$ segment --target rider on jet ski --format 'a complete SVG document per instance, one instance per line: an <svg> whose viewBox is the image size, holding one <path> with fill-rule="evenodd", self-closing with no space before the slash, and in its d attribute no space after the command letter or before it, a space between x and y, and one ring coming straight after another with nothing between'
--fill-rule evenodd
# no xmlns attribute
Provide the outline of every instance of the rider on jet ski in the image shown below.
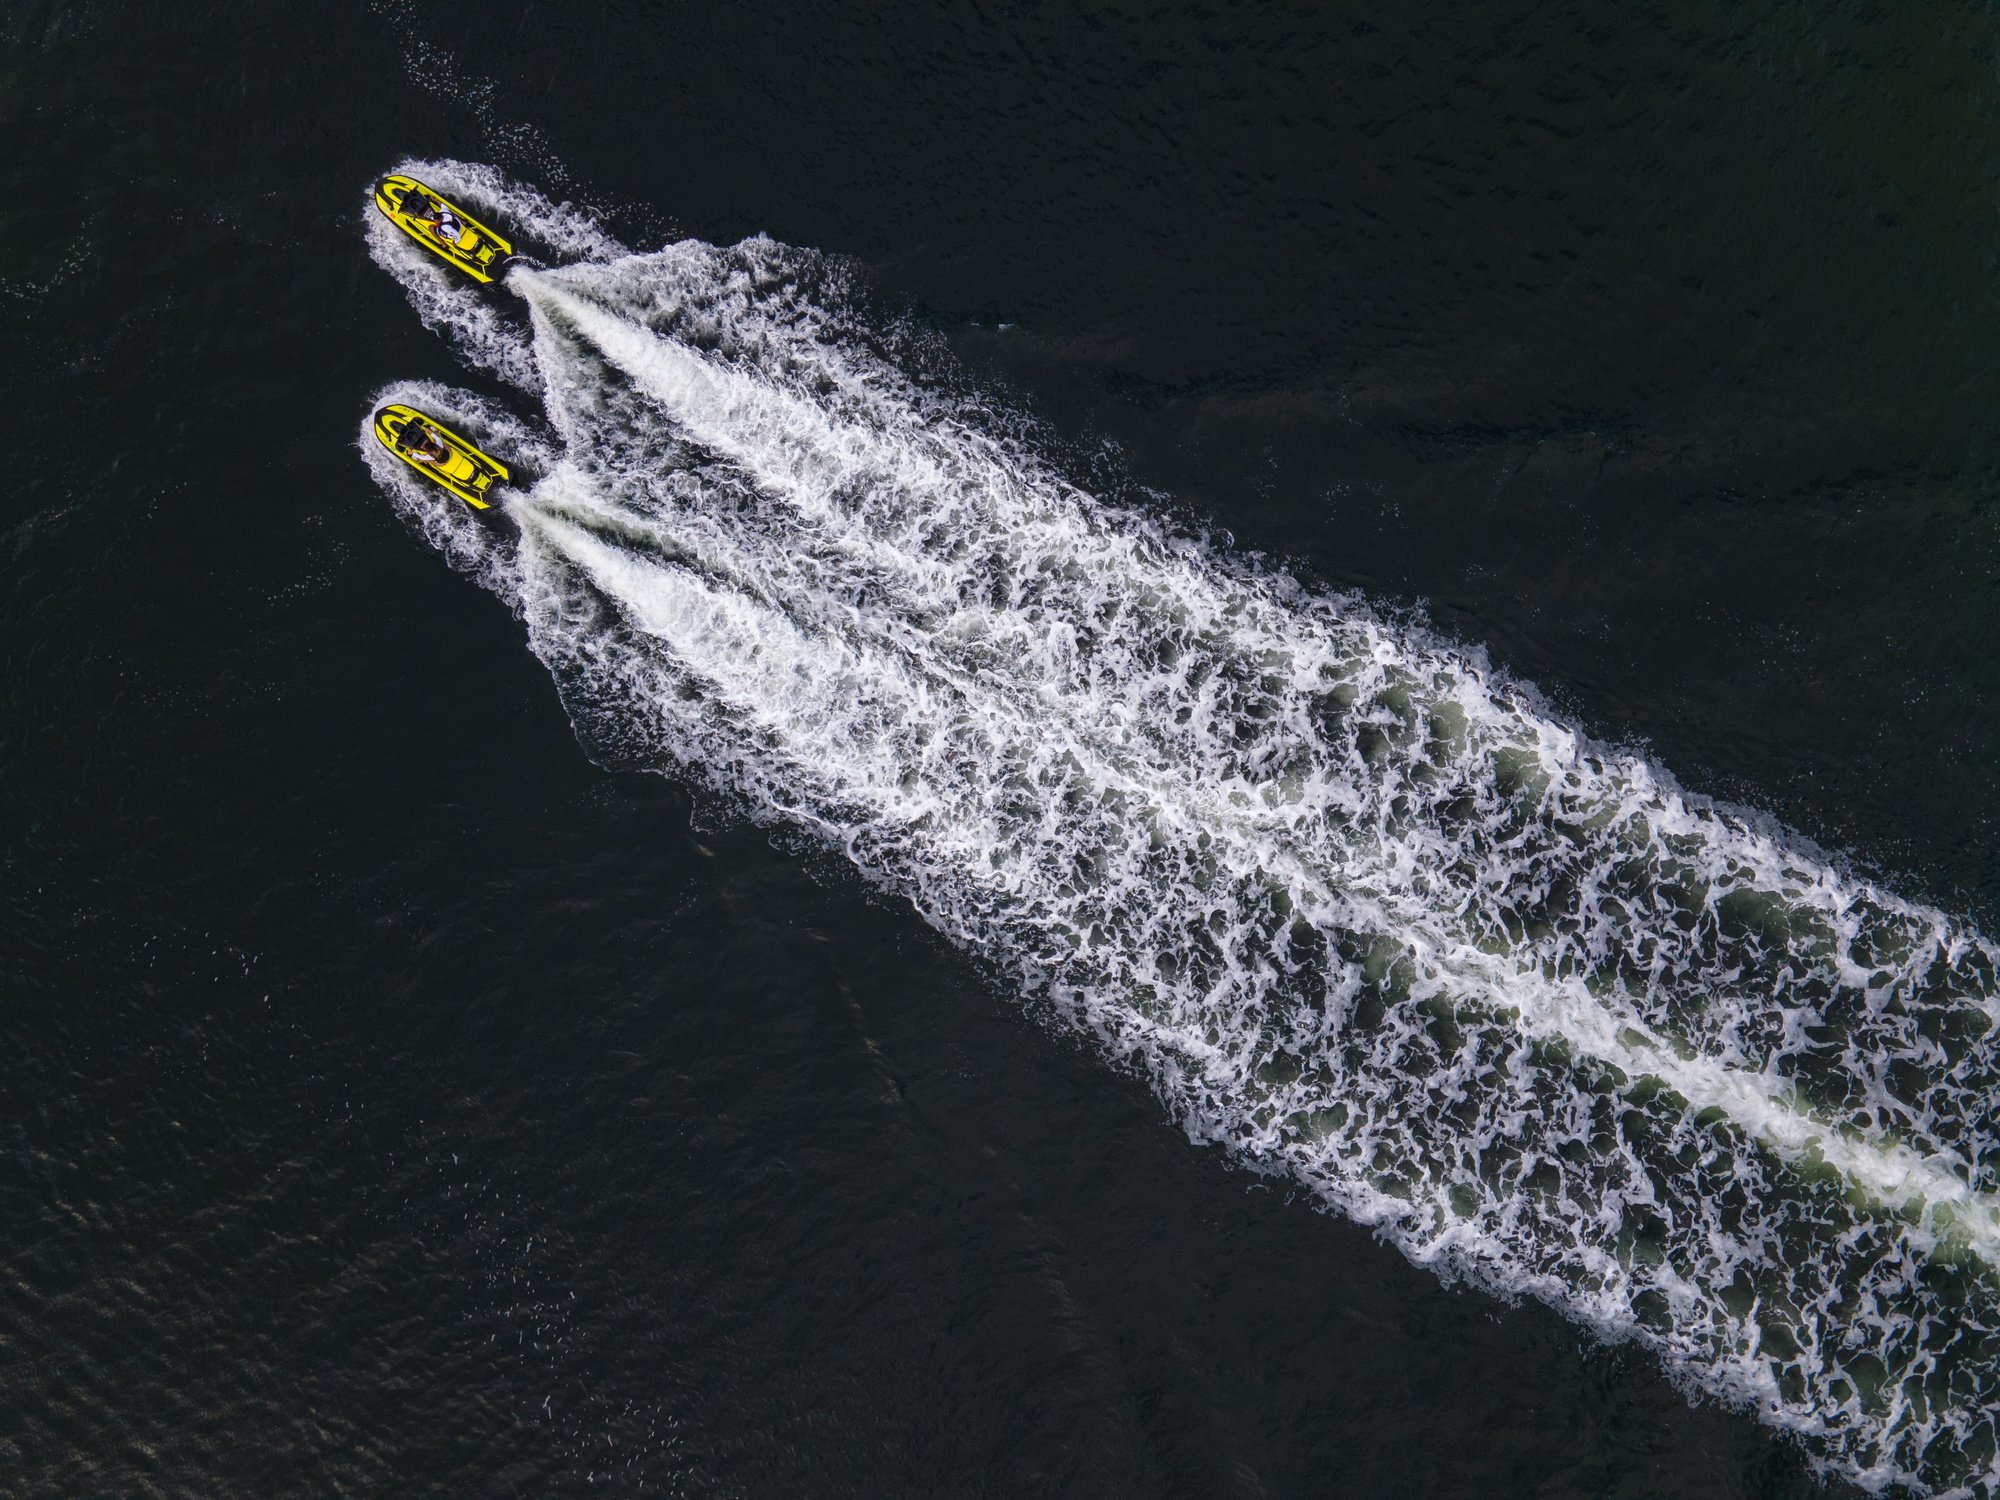
<svg viewBox="0 0 2000 1500"><path fill-rule="evenodd" d="M405 210L445 245L456 246L463 231L463 226L450 207L439 199L418 191L412 191L406 198L404 204Z"/></svg>
<svg viewBox="0 0 2000 1500"><path fill-rule="evenodd" d="M438 433L426 424L412 420L402 434L402 445L405 452L412 458L424 463L434 465L444 462L450 455L450 451Z"/></svg>

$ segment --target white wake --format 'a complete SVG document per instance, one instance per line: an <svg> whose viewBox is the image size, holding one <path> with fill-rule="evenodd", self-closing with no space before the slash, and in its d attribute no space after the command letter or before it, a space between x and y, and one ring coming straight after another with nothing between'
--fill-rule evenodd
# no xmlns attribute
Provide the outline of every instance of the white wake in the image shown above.
<svg viewBox="0 0 2000 1500"><path fill-rule="evenodd" d="M1860 1483L1994 1494L2000 1366L2000 1087L1994 945L1961 922L1901 900L1758 816L1690 796L1642 756L1591 741L1461 648L1204 547L1067 485L1007 423L966 394L914 378L844 294L839 266L766 240L631 255L589 222L479 168L415 162L405 168L586 262L511 277L512 306L453 283L386 225L370 227L374 253L464 356L534 396L537 421L436 387L395 387L536 474L498 530L445 507L363 435L362 451L398 504L438 547L515 606L587 740L629 761L698 777L749 815L810 832L1150 1081L1178 1122L1260 1170L1286 1175L1440 1272L1544 1300L1607 1336L1643 1339L1689 1385L1755 1408Z"/></svg>

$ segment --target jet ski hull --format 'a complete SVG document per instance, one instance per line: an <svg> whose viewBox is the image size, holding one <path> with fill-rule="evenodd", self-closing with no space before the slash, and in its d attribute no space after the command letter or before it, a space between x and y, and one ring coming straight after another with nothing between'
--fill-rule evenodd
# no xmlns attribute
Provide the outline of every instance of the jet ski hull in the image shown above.
<svg viewBox="0 0 2000 1500"><path fill-rule="evenodd" d="M487 493L493 484L511 480L510 469L431 416L404 404L389 404L375 413L374 431L385 448L417 472L479 512L493 508ZM428 461L412 452L409 441L413 421L433 432L445 447L445 457Z"/></svg>
<svg viewBox="0 0 2000 1500"><path fill-rule="evenodd" d="M512 243L418 180L394 173L381 181L373 197L377 207L386 217L425 248L483 284L495 281L513 255Z"/></svg>

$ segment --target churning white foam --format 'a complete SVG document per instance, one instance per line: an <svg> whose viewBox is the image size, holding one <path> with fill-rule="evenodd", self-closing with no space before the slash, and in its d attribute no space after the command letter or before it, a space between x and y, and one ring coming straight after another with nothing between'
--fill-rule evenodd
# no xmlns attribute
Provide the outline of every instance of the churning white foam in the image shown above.
<svg viewBox="0 0 2000 1500"><path fill-rule="evenodd" d="M438 389L397 388L534 472L499 531L446 511L363 433L376 473L432 541L516 607L586 738L632 761L697 775L752 816L808 830L1150 1081L1187 1131L1298 1182L1441 1273L1541 1298L1609 1337L1640 1338L1682 1379L1802 1434L1819 1460L1867 1484L1993 1493L2000 1376L2000 1089L1994 945L1963 923L1897 898L1759 816L1690 796L1642 756L1591 741L1461 648L1197 543L1073 488L971 398L912 379L846 298L838 265L764 240L630 255L589 223L479 169L418 162L407 168L586 262L509 278L517 303L446 282L390 231L370 238L430 324L539 401L537 425Z"/></svg>

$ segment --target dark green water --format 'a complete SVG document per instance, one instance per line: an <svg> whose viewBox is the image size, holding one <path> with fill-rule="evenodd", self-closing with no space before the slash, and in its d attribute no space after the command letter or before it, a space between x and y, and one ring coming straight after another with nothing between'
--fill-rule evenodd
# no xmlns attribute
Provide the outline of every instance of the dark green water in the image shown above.
<svg viewBox="0 0 2000 1500"><path fill-rule="evenodd" d="M1429 611L1607 736L1644 741L1690 785L1761 807L1991 931L1996 916L1994 343L2000 34L1985 7L1699 8L1647 25L1612 7L1307 12L655 8L14 6L0 4L0 433L6 442L0 987L0 1492L30 1494L1812 1495L1803 1455L1745 1418L1689 1406L1641 1352L1602 1348L1548 1311L1443 1288L1386 1247L1187 1144L1142 1087L1025 1019L1015 998L900 908L696 804L680 783L593 768L512 621L401 527L353 454L361 408L392 377L462 378L364 251L355 206L369 178L411 153L480 159L599 207L628 242L771 235L857 258L870 286L1072 443L1067 460L1335 584Z"/></svg>

